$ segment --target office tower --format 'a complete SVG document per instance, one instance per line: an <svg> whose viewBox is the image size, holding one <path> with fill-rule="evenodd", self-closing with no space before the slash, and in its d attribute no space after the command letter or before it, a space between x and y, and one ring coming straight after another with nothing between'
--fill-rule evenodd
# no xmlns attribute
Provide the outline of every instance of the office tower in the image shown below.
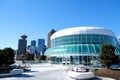
<svg viewBox="0 0 120 80"><path fill-rule="evenodd" d="M31 41L31 46L37 47L36 46L36 41L34 40Z"/></svg>
<svg viewBox="0 0 120 80"><path fill-rule="evenodd" d="M22 35L21 38L20 40L19 38L18 46L17 59L24 59L25 57L26 52L27 40L26 41L27 36L26 35Z"/></svg>
<svg viewBox="0 0 120 80"><path fill-rule="evenodd" d="M32 46L30 46L29 49L31 54L35 54L36 52L36 47Z"/></svg>
<svg viewBox="0 0 120 80"><path fill-rule="evenodd" d="M47 45L48 48L52 47L51 46L51 42L50 37L51 39L52 34L56 32L53 28L48 34Z"/></svg>
<svg viewBox="0 0 120 80"><path fill-rule="evenodd" d="M37 52L38 52L37 56L40 56L42 54L42 50L43 50L45 44L45 40L43 39L38 39L38 45Z"/></svg>

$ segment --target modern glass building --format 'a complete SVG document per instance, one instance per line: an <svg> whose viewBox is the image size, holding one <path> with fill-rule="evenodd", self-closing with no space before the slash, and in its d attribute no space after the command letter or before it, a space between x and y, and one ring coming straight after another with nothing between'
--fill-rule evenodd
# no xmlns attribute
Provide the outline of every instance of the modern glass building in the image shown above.
<svg viewBox="0 0 120 80"><path fill-rule="evenodd" d="M104 43L105 44L113 44L111 45L115 46L115 54L120 55L120 48L118 44L117 38L116 38L114 33L110 30L99 27L76 27L74 28L70 28L61 30L54 33L51 37L51 48L47 49L45 53L45 55L49 56L51 59L52 63L56 63L69 64L80 64L91 65L95 65L95 66L99 65L99 57L101 45Z"/></svg>
<svg viewBox="0 0 120 80"><path fill-rule="evenodd" d="M36 46L36 40L32 40L31 42L31 46L37 47Z"/></svg>
<svg viewBox="0 0 120 80"><path fill-rule="evenodd" d="M43 55L42 54L42 52L45 45L45 39L38 39L38 43L37 52L38 52L37 56Z"/></svg>

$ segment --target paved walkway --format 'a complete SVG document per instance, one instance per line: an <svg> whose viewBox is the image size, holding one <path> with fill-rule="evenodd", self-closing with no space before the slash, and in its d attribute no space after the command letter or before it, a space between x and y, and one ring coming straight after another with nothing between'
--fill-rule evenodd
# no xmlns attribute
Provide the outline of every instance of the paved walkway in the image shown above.
<svg viewBox="0 0 120 80"><path fill-rule="evenodd" d="M67 76L64 70L64 69L68 67L66 66L59 65L55 65L51 66L50 64L36 64L34 65L35 64L31 65L31 72L28 72L24 73L21 75L15 77L11 77L1 78L0 80L75 80Z"/></svg>
<svg viewBox="0 0 120 80"><path fill-rule="evenodd" d="M10 77L0 78L0 80L76 80L74 79L73 79L66 75L65 69L67 69L67 66L59 65L55 65L51 66L50 64L44 64L46 63L42 64L43 63L39 64L32 64L31 67L31 72L26 72L18 76L14 77ZM103 80L115 80L113 79L102 77L102 79ZM101 80L101 79L95 78L96 79L91 79L94 80Z"/></svg>

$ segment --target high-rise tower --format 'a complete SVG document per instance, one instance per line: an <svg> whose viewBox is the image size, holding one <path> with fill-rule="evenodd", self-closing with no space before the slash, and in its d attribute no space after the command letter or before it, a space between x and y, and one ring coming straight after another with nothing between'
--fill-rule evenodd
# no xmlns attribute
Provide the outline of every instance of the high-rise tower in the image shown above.
<svg viewBox="0 0 120 80"><path fill-rule="evenodd" d="M31 46L37 47L36 46L36 40L32 40L31 42Z"/></svg>
<svg viewBox="0 0 120 80"><path fill-rule="evenodd" d="M51 46L51 42L50 38L52 35L52 34L56 32L53 28L48 34L47 43L47 47L50 48Z"/></svg>
<svg viewBox="0 0 120 80"><path fill-rule="evenodd" d="M43 39L38 39L38 49L37 47L38 56L42 55L42 52L45 45L45 40Z"/></svg>
<svg viewBox="0 0 120 80"><path fill-rule="evenodd" d="M26 38L28 37L26 35L22 35L21 38L22 39L19 39L18 45L17 58L17 59L21 59L20 60L25 58L26 50L27 42Z"/></svg>

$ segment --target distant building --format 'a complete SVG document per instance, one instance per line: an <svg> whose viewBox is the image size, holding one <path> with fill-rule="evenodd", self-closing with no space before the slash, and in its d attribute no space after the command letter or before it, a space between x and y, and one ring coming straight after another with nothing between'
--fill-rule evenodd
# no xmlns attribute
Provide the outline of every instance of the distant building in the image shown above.
<svg viewBox="0 0 120 80"><path fill-rule="evenodd" d="M38 53L37 56L40 56L42 53L43 49L45 45L45 40L43 39L38 39L38 43L37 52Z"/></svg>
<svg viewBox="0 0 120 80"><path fill-rule="evenodd" d="M30 49L31 45L28 45L26 51L26 53L30 53Z"/></svg>
<svg viewBox="0 0 120 80"><path fill-rule="evenodd" d="M27 36L26 35L22 35L21 38L23 39L19 39L18 46L17 57L15 58L20 59L24 59L24 57L26 53L27 39L26 41Z"/></svg>
<svg viewBox="0 0 120 80"><path fill-rule="evenodd" d="M34 57L35 60L37 56L36 57L37 53L37 47L29 45L28 44L26 51L27 54L32 54Z"/></svg>
<svg viewBox="0 0 120 80"><path fill-rule="evenodd" d="M30 46L29 49L31 54L35 54L36 52L36 47L34 46Z"/></svg>
<svg viewBox="0 0 120 80"><path fill-rule="evenodd" d="M53 29L48 33L47 43L47 47L50 48L51 46L51 40L50 39L53 34L53 33L57 32Z"/></svg>
<svg viewBox="0 0 120 80"><path fill-rule="evenodd" d="M36 54L36 40L32 40L31 43L31 45L29 49L31 53L32 54Z"/></svg>
<svg viewBox="0 0 120 80"><path fill-rule="evenodd" d="M36 40L32 40L31 42L31 46L37 47L36 46Z"/></svg>
<svg viewBox="0 0 120 80"><path fill-rule="evenodd" d="M44 55L44 54L47 49L47 48L45 44L42 51L42 55Z"/></svg>

